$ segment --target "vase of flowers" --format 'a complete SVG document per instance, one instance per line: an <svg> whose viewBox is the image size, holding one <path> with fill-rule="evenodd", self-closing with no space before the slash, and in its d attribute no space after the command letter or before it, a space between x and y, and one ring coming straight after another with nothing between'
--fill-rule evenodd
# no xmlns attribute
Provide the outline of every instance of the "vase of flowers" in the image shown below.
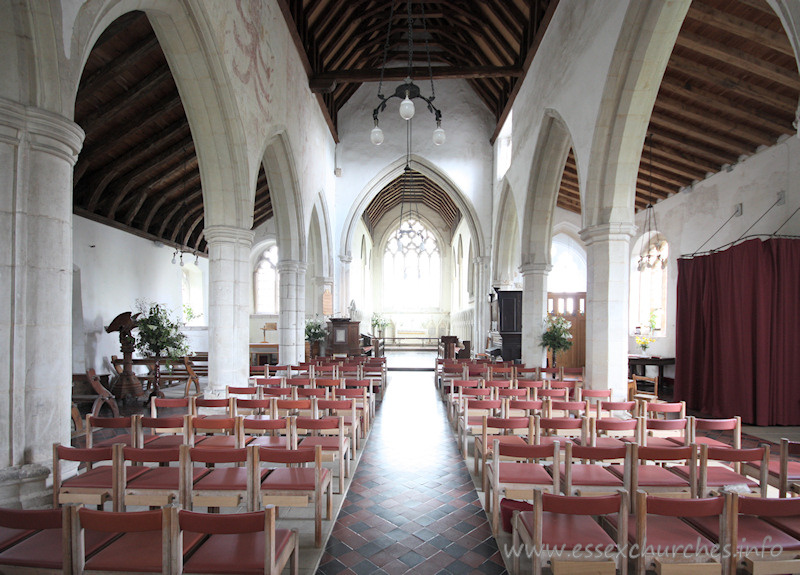
<svg viewBox="0 0 800 575"><path fill-rule="evenodd" d="M189 349L186 335L181 332L183 325L179 319L170 314L165 305L142 300L138 300L136 306L138 311L137 324L138 334L136 340L136 348L143 356L155 359L153 375L153 389L151 395L160 395L160 364L162 359L166 360L168 364L181 358L187 354Z"/></svg>
<svg viewBox="0 0 800 575"><path fill-rule="evenodd" d="M561 315L550 315L546 318L540 346L552 352L552 363L551 367L556 367L556 357L558 352L569 350L572 345L571 322Z"/></svg>
<svg viewBox="0 0 800 575"><path fill-rule="evenodd" d="M637 344L641 349L643 354L645 354L649 346L654 343L655 339L647 336L637 335L635 338Z"/></svg>
<svg viewBox="0 0 800 575"><path fill-rule="evenodd" d="M316 357L321 354L321 344L326 339L328 332L321 320L314 318L306 321L305 332L305 339L310 343L310 354L312 357Z"/></svg>
<svg viewBox="0 0 800 575"><path fill-rule="evenodd" d="M379 338L383 338L385 329L389 324L389 320L379 313L373 312L371 320L371 325L373 329L373 332L377 332Z"/></svg>

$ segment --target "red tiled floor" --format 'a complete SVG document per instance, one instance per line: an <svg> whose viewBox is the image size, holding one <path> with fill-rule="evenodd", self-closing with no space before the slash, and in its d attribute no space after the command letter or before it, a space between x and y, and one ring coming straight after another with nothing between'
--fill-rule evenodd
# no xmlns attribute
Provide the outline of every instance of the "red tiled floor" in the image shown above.
<svg viewBox="0 0 800 575"><path fill-rule="evenodd" d="M335 526L318 570L320 574L344 573L347 568L356 573L389 573L440 574L457 573L505 573L502 560L464 461L459 452L443 408L436 395L431 373L393 372L386 395Z"/></svg>

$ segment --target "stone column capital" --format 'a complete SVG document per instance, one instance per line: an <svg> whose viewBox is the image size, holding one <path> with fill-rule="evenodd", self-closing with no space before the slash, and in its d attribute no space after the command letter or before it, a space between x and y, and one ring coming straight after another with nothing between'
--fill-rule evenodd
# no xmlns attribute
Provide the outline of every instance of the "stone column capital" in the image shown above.
<svg viewBox="0 0 800 575"><path fill-rule="evenodd" d="M61 158L72 166L75 165L86 134L78 124L60 115L41 108L29 107L0 97L0 140L19 145L26 136L32 149L54 155Z"/></svg>
<svg viewBox="0 0 800 575"><path fill-rule="evenodd" d="M587 246L600 242L609 241L630 241L636 232L636 226L631 222L613 222L590 226L581 230L579 234L581 238Z"/></svg>
<svg viewBox="0 0 800 575"><path fill-rule="evenodd" d="M244 244L248 247L252 246L254 236L254 232L247 229L234 226L218 225L204 227L204 236L210 247L213 244L236 243Z"/></svg>
<svg viewBox="0 0 800 575"><path fill-rule="evenodd" d="M305 272L308 267L306 263L299 260L293 260L288 259L284 260L279 260L276 267L279 273L283 274L288 273L296 273Z"/></svg>
<svg viewBox="0 0 800 575"><path fill-rule="evenodd" d="M553 266L547 263L529 263L520 266L519 269L522 276L524 277L537 274L546 275L551 271Z"/></svg>
<svg viewBox="0 0 800 575"><path fill-rule="evenodd" d="M338 256L341 263L345 265L349 265L353 260L353 258L351 254L344 254Z"/></svg>

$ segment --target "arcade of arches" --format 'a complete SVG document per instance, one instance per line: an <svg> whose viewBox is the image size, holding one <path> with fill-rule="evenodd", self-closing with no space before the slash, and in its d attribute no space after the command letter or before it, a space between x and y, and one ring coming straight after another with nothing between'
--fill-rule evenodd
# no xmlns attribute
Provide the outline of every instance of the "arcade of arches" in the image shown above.
<svg viewBox="0 0 800 575"><path fill-rule="evenodd" d="M586 385L625 395L629 353L636 353L635 332L653 316L658 326L650 353L675 357L677 257L726 245L746 233L773 234L800 204L800 140L797 135L800 5L792 0L557 1L509 2L513 7L541 5L537 27L525 28L531 43L523 49L509 39L515 28L506 12L493 20L497 62L476 48L455 65L446 46L438 50L436 93L448 139L440 147L432 143L433 118L418 104L410 150L403 121L391 105L380 117L385 140L378 148L369 141L378 86L368 73L380 60L357 64L366 81L340 78L303 50L303 35L326 28L296 21L307 2L287 0L0 0L0 340L5 351L0 358L1 504L19 503L30 477L46 477L54 442L70 442L70 374L90 369L109 374L120 342L104 327L142 298L179 310L188 304L195 317L186 328L192 349L209 352L208 396L247 378L250 342L279 343L281 364L304 360L304 322L316 316L353 316L367 332L373 312L388 317L390 334L456 335L482 353L493 328L487 295L497 288L522 290L522 361L535 366L544 360L539 341L550 291L584 291ZM639 256L664 248L663 266L638 269ZM517 50L511 77L501 77L500 54ZM653 203L658 224L644 239L646 205ZM780 234L800 235L800 217L780 228ZM398 284L412 274L411 290ZM477 71L498 68L484 79ZM410 203L415 217L402 216Z"/></svg>

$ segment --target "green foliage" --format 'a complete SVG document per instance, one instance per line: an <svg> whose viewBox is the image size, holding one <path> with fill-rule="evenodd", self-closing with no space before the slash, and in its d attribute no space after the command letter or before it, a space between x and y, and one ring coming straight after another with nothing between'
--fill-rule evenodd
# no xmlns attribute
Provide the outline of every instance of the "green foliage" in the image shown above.
<svg viewBox="0 0 800 575"><path fill-rule="evenodd" d="M649 316L648 324L650 329L650 334L654 333L656 329L657 317L658 309L652 309Z"/></svg>
<svg viewBox="0 0 800 575"><path fill-rule="evenodd" d="M545 329L541 339L541 347L549 349L555 354L561 351L565 351L570 349L572 345L572 335L569 331L572 323L561 315L549 315L546 319L544 325Z"/></svg>
<svg viewBox="0 0 800 575"><path fill-rule="evenodd" d="M374 330L383 330L389 325L390 321L381 314L377 312L373 312L371 320L371 325Z"/></svg>
<svg viewBox="0 0 800 575"><path fill-rule="evenodd" d="M181 332L182 324L178 319L172 317L164 305L140 300L136 302L139 315L137 322L138 336L136 342L136 348L142 355L150 357L165 357L175 360L186 355L189 349L186 335Z"/></svg>
<svg viewBox="0 0 800 575"><path fill-rule="evenodd" d="M315 342L324 340L327 336L328 332L321 321L315 318L306 321L305 330L305 339L310 342Z"/></svg>

